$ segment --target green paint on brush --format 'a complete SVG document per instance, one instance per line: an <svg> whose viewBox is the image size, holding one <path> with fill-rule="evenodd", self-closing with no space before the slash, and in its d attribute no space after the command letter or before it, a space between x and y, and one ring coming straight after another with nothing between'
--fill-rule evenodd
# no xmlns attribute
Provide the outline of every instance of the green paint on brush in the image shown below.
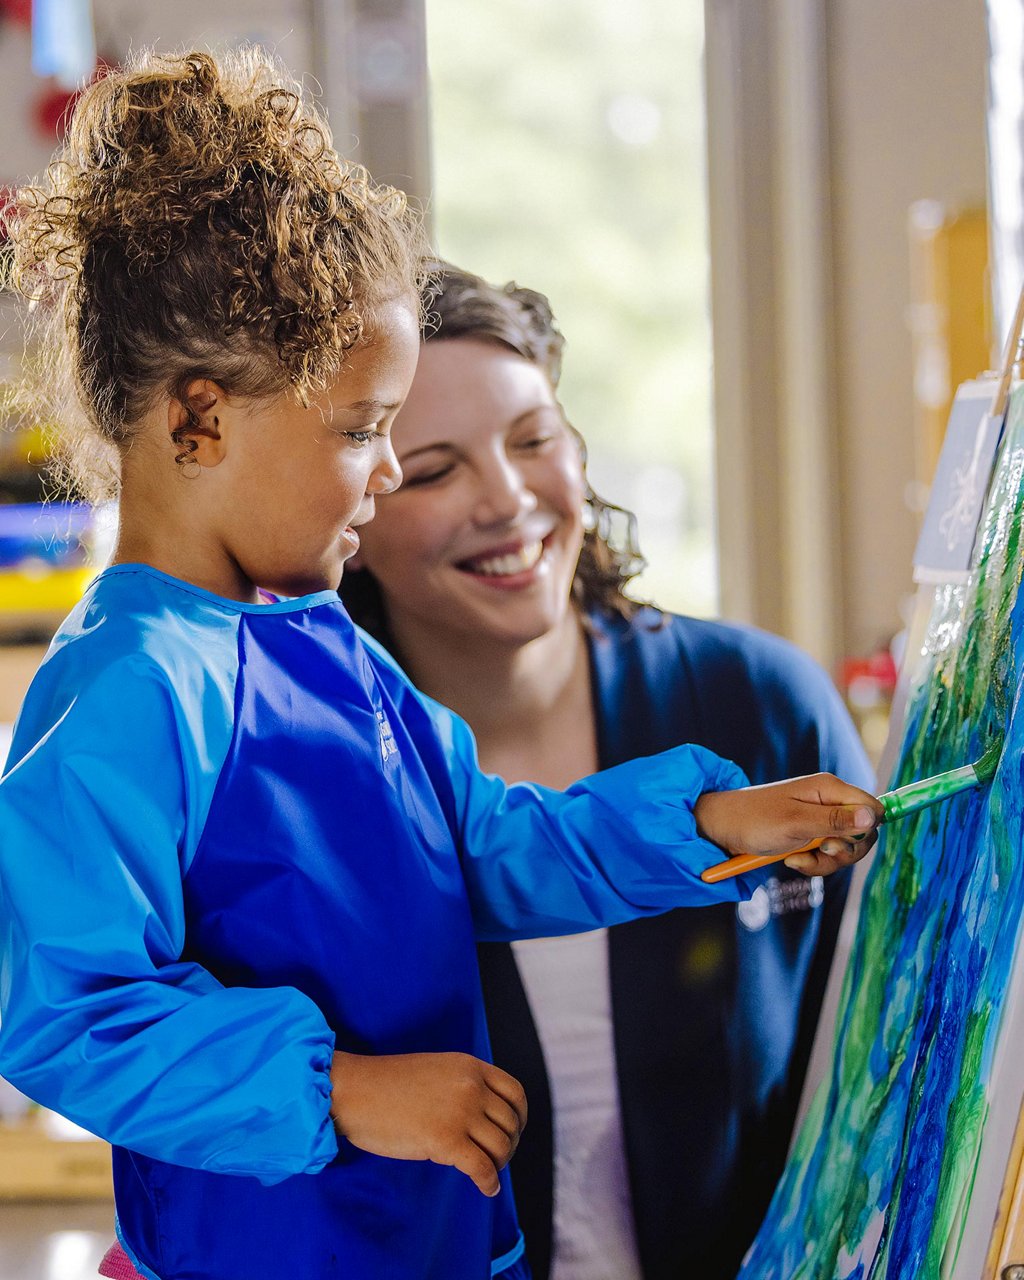
<svg viewBox="0 0 1024 1280"><path fill-rule="evenodd" d="M994 777L1002 751L1003 739L1000 734L989 746L980 759L973 764L960 767L906 785L879 797L884 813L883 822L889 822L945 800L967 789L985 784Z"/></svg>

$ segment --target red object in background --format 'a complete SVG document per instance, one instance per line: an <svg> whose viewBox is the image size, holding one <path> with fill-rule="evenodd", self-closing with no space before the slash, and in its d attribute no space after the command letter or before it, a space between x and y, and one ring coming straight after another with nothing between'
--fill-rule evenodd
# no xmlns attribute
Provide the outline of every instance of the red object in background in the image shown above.
<svg viewBox="0 0 1024 1280"><path fill-rule="evenodd" d="M33 116L36 124L47 138L62 138L64 134L74 106L82 90L68 90L51 83L51 87L45 90L35 102L33 110ZM104 76L112 64L104 58L99 57L89 83L93 83Z"/></svg>
<svg viewBox="0 0 1024 1280"><path fill-rule="evenodd" d="M80 94L78 90L68 90L58 87L52 87L36 99L33 109L33 117L37 126L44 135L49 138L62 135L71 111Z"/></svg>
<svg viewBox="0 0 1024 1280"><path fill-rule="evenodd" d="M898 673L892 654L888 648L882 648L865 658L849 658L842 660L837 683L853 706L863 707L890 700L896 685Z"/></svg>
<svg viewBox="0 0 1024 1280"><path fill-rule="evenodd" d="M28 27L31 27L31 8L32 0L0 0L0 18Z"/></svg>
<svg viewBox="0 0 1024 1280"><path fill-rule="evenodd" d="M0 245L6 243L9 237L7 222L5 215L15 200L15 188L0 184Z"/></svg>
<svg viewBox="0 0 1024 1280"><path fill-rule="evenodd" d="M871 679L883 689L890 691L894 688L897 681L897 672L895 663L891 653L886 649L882 649L866 658L852 658L844 659L840 666L839 681L840 688L847 688L856 679Z"/></svg>

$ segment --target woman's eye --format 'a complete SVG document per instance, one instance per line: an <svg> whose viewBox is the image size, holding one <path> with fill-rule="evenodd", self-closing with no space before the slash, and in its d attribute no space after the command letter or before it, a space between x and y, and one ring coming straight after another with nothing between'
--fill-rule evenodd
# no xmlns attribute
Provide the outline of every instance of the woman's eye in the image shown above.
<svg viewBox="0 0 1024 1280"><path fill-rule="evenodd" d="M403 487L408 488L431 484L440 481L452 473L453 468L450 464L434 470L406 477L403 482Z"/></svg>
<svg viewBox="0 0 1024 1280"><path fill-rule="evenodd" d="M530 437L520 442L518 447L528 450L533 450L538 449L551 442L555 437L551 434L543 434Z"/></svg>

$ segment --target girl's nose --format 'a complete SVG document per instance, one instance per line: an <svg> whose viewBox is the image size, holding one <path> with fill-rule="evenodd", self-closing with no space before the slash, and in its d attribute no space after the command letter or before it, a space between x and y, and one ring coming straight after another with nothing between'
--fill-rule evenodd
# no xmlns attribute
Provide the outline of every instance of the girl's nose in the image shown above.
<svg viewBox="0 0 1024 1280"><path fill-rule="evenodd" d="M475 515L477 522L482 525L511 523L535 509L537 505L536 496L526 483L518 468L507 458L501 458L494 461L482 478Z"/></svg>
<svg viewBox="0 0 1024 1280"><path fill-rule="evenodd" d="M381 438L383 452L371 475L366 492L376 495L393 493L400 485L403 477L403 473L394 450L390 434Z"/></svg>

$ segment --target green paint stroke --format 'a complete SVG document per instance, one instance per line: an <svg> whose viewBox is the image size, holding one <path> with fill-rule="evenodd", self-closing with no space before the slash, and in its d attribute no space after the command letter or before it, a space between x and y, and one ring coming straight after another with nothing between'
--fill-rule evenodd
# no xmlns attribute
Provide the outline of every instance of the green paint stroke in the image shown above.
<svg viewBox="0 0 1024 1280"><path fill-rule="evenodd" d="M760 1234L741 1272L741 1280L940 1280L952 1273L988 1112L987 1087L1024 904L1021 761L1024 756L1024 710L1018 704L1024 653L1024 593L1020 593L1024 463L1024 398L1016 392L982 520L975 568L967 584L937 588L895 777L902 820L885 829L867 881L854 945L840 998L831 1071L816 1095ZM936 776L953 769L970 789L949 798ZM982 774L996 773L990 786L975 786L959 766L973 759Z"/></svg>

